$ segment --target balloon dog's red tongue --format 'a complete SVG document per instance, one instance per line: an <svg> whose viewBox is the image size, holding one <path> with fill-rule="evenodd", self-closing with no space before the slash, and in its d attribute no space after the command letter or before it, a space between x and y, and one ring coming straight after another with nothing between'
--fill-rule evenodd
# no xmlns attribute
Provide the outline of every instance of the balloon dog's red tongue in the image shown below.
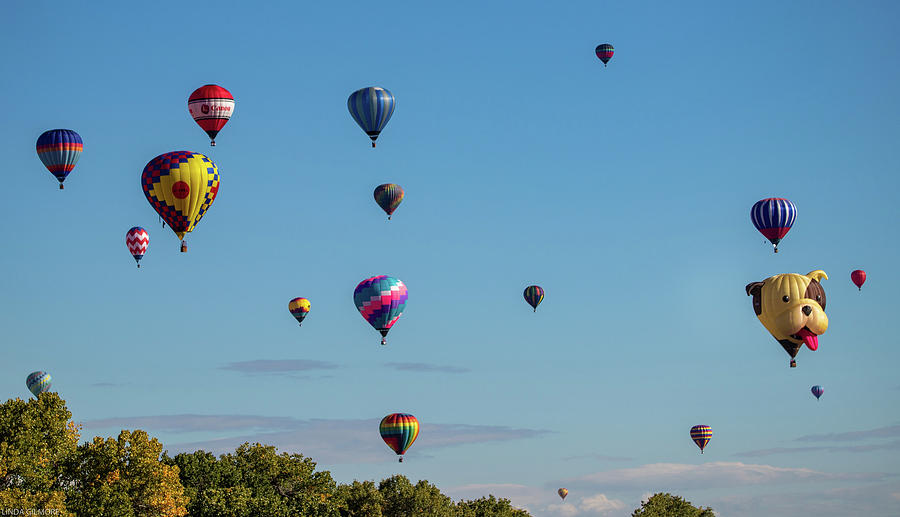
<svg viewBox="0 0 900 517"><path fill-rule="evenodd" d="M810 331L805 327L795 334L800 336L805 344L809 349L813 351L817 350L818 344L818 336Z"/></svg>

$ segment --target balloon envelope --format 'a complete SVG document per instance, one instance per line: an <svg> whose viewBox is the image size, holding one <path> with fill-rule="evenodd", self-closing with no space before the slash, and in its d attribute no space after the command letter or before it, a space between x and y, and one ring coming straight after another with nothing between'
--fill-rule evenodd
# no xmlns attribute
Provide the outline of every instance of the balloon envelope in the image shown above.
<svg viewBox="0 0 900 517"><path fill-rule="evenodd" d="M372 142L372 147L375 147L375 142L391 117L395 107L395 100L390 91L379 87L367 87L353 92L348 99L348 109L351 115L357 123L370 138Z"/></svg>
<svg viewBox="0 0 900 517"><path fill-rule="evenodd" d="M824 388L820 385L816 385L811 388L811 390L812 394L818 399L821 397L824 392Z"/></svg>
<svg viewBox="0 0 900 517"><path fill-rule="evenodd" d="M385 337L390 329L399 318L405 308L408 298L407 288L400 279L382 275L364 280L358 284L354 292L354 302L363 317L377 330L383 335L382 344L386 344Z"/></svg>
<svg viewBox="0 0 900 517"><path fill-rule="evenodd" d="M862 270L854 270L851 274L851 279L854 284L861 290L862 285L866 282L866 272Z"/></svg>
<svg viewBox="0 0 900 517"><path fill-rule="evenodd" d="M294 316L300 325L310 311L311 303L305 298L300 297L292 299L289 303L289 311Z"/></svg>
<svg viewBox="0 0 900 517"><path fill-rule="evenodd" d="M374 191L374 198L377 204L383 209L390 219L392 214L403 200L404 196L404 190L398 185L390 183L379 185Z"/></svg>
<svg viewBox="0 0 900 517"><path fill-rule="evenodd" d="M54 129L43 132L37 140L36 149L38 156L47 169L57 178L61 190L67 176L74 168L78 161L83 150L83 141L77 132L67 129Z"/></svg>
<svg viewBox="0 0 900 517"><path fill-rule="evenodd" d="M47 392L50 388L52 379L48 373L41 371L35 371L28 375L26 379L26 385L30 392L36 397L41 393Z"/></svg>
<svg viewBox="0 0 900 517"><path fill-rule="evenodd" d="M706 425L696 425L691 428L690 434L692 439L700 449L702 453L712 436L712 431L710 426Z"/></svg>
<svg viewBox="0 0 900 517"><path fill-rule="evenodd" d="M793 203L783 198L768 198L759 201L752 206L750 213L752 222L756 229L766 237L773 245L776 252L778 244L791 228L796 218L797 210Z"/></svg>
<svg viewBox="0 0 900 517"><path fill-rule="evenodd" d="M568 490L565 488L559 488L558 491L558 495L564 500L568 494Z"/></svg>
<svg viewBox="0 0 900 517"><path fill-rule="evenodd" d="M527 303L532 306L535 312L538 305L541 303L544 296L544 290L540 286L532 285L525 288L523 295Z"/></svg>
<svg viewBox="0 0 900 517"><path fill-rule="evenodd" d="M140 261L147 250L149 245L149 234L144 228L138 227L132 227L126 234L126 245L129 251L137 263L138 267L140 267Z"/></svg>
<svg viewBox="0 0 900 517"><path fill-rule="evenodd" d="M614 47L610 44L601 44L596 47L595 52L597 56L604 64L605 67L614 54Z"/></svg>
<svg viewBox="0 0 900 517"><path fill-rule="evenodd" d="M206 213L215 199L219 189L219 175L216 165L207 157L201 154L188 151L175 151L156 156L144 168L141 179L142 188L146 197L154 209L180 239L184 238L185 234L192 231Z"/></svg>
<svg viewBox="0 0 900 517"><path fill-rule="evenodd" d="M211 146L215 146L215 139L218 133L228 121L234 112L235 102L229 91L217 85L209 84L196 89L190 96L188 102L189 112L195 121L208 135L211 141Z"/></svg>
<svg viewBox="0 0 900 517"><path fill-rule="evenodd" d="M397 413L385 416L381 421L379 427L379 431L382 438L389 447L398 455L403 455L415 441L419 432L419 424L416 418L412 414Z"/></svg>

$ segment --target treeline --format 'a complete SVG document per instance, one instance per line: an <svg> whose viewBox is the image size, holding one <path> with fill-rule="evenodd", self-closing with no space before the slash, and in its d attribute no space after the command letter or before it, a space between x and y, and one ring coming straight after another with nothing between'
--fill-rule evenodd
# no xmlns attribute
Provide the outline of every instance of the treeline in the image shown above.
<svg viewBox="0 0 900 517"><path fill-rule="evenodd" d="M16 398L0 405L0 509L11 512L64 516L167 517L242 517L246 516L367 517L433 516L438 517L530 517L526 511L513 508L508 500L491 497L455 502L426 480L413 484L404 476L392 476L377 484L371 481L337 484L328 471L317 471L315 462L299 454L277 453L275 447L244 443L234 452L217 457L204 451L167 456L160 442L142 430L122 431L117 438L96 438L79 446L80 433L62 399L55 393L44 393L26 402Z"/></svg>

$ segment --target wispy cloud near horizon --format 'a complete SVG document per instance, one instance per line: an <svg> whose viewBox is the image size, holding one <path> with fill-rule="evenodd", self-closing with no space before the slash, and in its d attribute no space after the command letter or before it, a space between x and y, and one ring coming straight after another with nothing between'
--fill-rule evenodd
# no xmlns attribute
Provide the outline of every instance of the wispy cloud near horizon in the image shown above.
<svg viewBox="0 0 900 517"><path fill-rule="evenodd" d="M332 370L340 368L338 364L323 361L296 359L283 359L281 360L254 360L248 361L232 362L218 368L220 369L234 371L250 375L257 374L277 374L288 375L300 372L307 372L321 370Z"/></svg>
<svg viewBox="0 0 900 517"><path fill-rule="evenodd" d="M399 362L390 362L388 363L384 363L384 366L400 371L424 372L450 373L455 374L466 373L471 371L470 369L461 367L453 366L437 365L425 363Z"/></svg>

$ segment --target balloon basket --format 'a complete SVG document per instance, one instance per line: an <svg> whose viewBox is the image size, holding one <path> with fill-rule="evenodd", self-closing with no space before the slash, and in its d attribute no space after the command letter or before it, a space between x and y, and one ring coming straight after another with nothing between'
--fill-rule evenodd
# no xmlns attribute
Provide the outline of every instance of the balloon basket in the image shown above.
<svg viewBox="0 0 900 517"><path fill-rule="evenodd" d="M216 145L215 141L213 140L212 140L210 145L212 146L210 147L215 147Z"/></svg>
<svg viewBox="0 0 900 517"><path fill-rule="evenodd" d="M795 360L791 360L790 365L791 368L795 368L797 365L796 361Z"/></svg>
<svg viewBox="0 0 900 517"><path fill-rule="evenodd" d="M183 253L187 251L187 246L185 242L183 241L182 241L180 249L181 252Z"/></svg>
<svg viewBox="0 0 900 517"><path fill-rule="evenodd" d="M64 189L64 186L61 182L59 185L59 189L62 190Z"/></svg>
<svg viewBox="0 0 900 517"><path fill-rule="evenodd" d="M404 462L403 461L403 457L400 457L399 460L400 463Z"/></svg>
<svg viewBox="0 0 900 517"><path fill-rule="evenodd" d="M373 140L372 144L372 148L375 148L376 146L376 144Z"/></svg>
<svg viewBox="0 0 900 517"><path fill-rule="evenodd" d="M139 269L141 267L139 263L138 262L137 267Z"/></svg>

